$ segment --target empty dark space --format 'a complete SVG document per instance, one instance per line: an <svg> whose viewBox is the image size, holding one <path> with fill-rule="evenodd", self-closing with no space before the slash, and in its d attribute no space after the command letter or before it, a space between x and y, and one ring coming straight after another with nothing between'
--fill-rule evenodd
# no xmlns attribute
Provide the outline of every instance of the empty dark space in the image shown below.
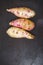
<svg viewBox="0 0 43 65"><path fill-rule="evenodd" d="M43 0L2 0L4 1L0 0L0 65L43 65ZM36 25L34 30L30 31L32 33L36 36L36 38L32 40L26 39L27 38L19 39L15 39L11 38L6 34L6 30L10 27L9 25L9 21L14 20L12 19L16 19L19 17L16 17L16 16L12 14L7 12L6 9L9 8L18 7L22 7L22 6L31 8L32 9L36 12L36 16L32 18L29 19L32 20Z"/></svg>

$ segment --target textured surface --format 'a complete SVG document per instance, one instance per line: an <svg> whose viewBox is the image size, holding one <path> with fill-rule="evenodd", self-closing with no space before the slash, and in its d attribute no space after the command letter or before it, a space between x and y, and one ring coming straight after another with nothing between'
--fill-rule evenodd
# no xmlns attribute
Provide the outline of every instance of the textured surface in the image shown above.
<svg viewBox="0 0 43 65"><path fill-rule="evenodd" d="M43 10L42 5L43 7L43 1L41 0L36 0L38 1L34 0L20 0L22 1L18 0L19 1L15 0L17 1L11 0L6 0L2 1L2 0L0 2L0 29L1 27L0 32L1 30L0 38L1 36L0 42L1 40L0 47L0 52L1 50L0 55L0 65L43 65ZM36 35L36 39L32 40L24 39L14 39L10 38L7 34L6 36L6 29L10 28L9 27L8 23L9 23L10 20L15 19L16 19L16 17L10 13L6 12L6 9L9 8L14 7L18 7L19 6L26 6L31 8L36 11L36 16L30 20L33 20L36 24L36 28L32 31L30 31Z"/></svg>

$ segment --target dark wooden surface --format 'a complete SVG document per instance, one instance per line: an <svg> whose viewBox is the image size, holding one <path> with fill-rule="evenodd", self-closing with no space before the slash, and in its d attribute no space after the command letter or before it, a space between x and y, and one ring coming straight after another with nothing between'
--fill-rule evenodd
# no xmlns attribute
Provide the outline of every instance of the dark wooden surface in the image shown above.
<svg viewBox="0 0 43 65"><path fill-rule="evenodd" d="M0 3L0 29L1 27L0 32L1 30L0 39L0 52L1 50L0 55L0 65L43 65L43 1L41 0L2 0L4 1L1 0ZM8 25L9 21L18 18L12 14L7 12L6 9L8 8L17 7L21 7L22 6L29 7L33 9L34 11L35 9L36 15L36 16L30 19L33 20L35 22L36 26L34 30L32 31L31 32L36 35L36 38L34 40L22 39L13 39L9 37L6 33L6 30L11 26Z"/></svg>

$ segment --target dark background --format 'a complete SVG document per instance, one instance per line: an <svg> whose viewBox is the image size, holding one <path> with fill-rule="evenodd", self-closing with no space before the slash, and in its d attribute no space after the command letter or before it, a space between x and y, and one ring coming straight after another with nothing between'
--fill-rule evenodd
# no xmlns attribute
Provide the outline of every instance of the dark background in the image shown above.
<svg viewBox="0 0 43 65"><path fill-rule="evenodd" d="M43 65L43 0L2 0L4 1L0 0L0 65ZM29 40L24 38L25 39L13 39L9 37L6 33L6 31L10 26L9 25L9 21L10 21L17 18L16 16L12 14L7 12L6 9L9 8L16 7L20 7L23 6L28 7L32 9L36 12L36 16L32 18L30 18L30 20L34 20L33 21L36 25L35 29L30 32L32 33L37 37L33 40Z"/></svg>

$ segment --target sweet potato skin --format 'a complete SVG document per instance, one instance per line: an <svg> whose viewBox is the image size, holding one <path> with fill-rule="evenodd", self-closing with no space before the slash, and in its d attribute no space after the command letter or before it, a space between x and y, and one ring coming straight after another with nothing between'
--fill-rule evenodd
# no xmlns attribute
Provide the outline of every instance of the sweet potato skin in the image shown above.
<svg viewBox="0 0 43 65"><path fill-rule="evenodd" d="M28 32L22 29L15 27L11 27L5 32L12 38L22 38L33 39L35 38L35 36Z"/></svg>
<svg viewBox="0 0 43 65"><path fill-rule="evenodd" d="M34 17L36 13L35 12L35 11L29 8L25 7L20 7L16 8L13 8L7 9L7 11L12 13L18 17L25 18L29 18Z"/></svg>
<svg viewBox="0 0 43 65"><path fill-rule="evenodd" d="M27 19L25 19L21 18L23 19L18 19L10 21L9 25L17 27L22 28L25 30L30 31L34 29L35 25L36 24L32 21Z"/></svg>

